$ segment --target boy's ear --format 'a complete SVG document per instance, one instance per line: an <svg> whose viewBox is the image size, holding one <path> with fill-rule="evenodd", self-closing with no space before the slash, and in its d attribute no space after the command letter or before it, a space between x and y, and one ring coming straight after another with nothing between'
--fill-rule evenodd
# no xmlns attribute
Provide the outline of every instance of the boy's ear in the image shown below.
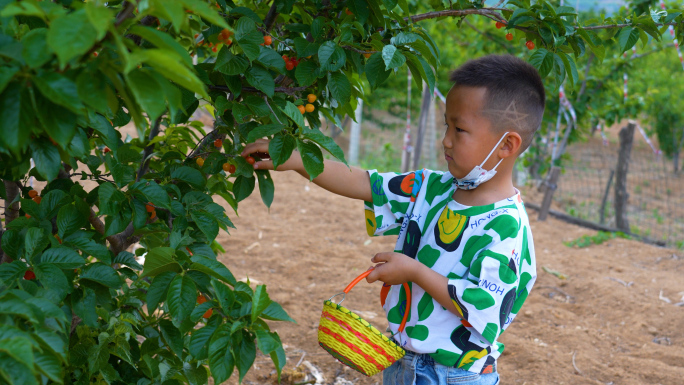
<svg viewBox="0 0 684 385"><path fill-rule="evenodd" d="M519 133L515 132L510 132L504 139L502 142L503 146L501 148L499 152L499 158L505 158L517 155L522 143L522 139Z"/></svg>

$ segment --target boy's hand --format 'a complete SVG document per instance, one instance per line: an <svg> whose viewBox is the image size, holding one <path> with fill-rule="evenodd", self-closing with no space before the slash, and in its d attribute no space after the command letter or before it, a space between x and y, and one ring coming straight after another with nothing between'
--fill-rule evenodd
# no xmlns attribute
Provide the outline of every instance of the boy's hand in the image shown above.
<svg viewBox="0 0 684 385"><path fill-rule="evenodd" d="M378 264L374 266L373 272L366 277L368 284L378 280L390 285L395 285L404 283L410 281L414 281L415 273L421 269L425 265L403 254L394 252L377 253L370 261Z"/></svg>
<svg viewBox="0 0 684 385"><path fill-rule="evenodd" d="M274 170L273 166L273 162L268 152L269 150L269 140L263 139L258 139L254 142L246 145L241 154L244 157L253 154L263 159L254 163L254 169L267 170ZM277 171L283 171L292 170L297 171L303 168L303 164L298 151L294 150L290 158L284 163L278 165Z"/></svg>

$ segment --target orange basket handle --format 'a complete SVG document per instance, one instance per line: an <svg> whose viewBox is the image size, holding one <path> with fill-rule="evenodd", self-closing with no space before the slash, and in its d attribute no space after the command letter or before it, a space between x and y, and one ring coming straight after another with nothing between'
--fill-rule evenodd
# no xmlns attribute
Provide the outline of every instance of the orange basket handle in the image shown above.
<svg viewBox="0 0 684 385"><path fill-rule="evenodd" d="M411 294L410 289L406 281L403 285L406 292L406 308L404 312L403 318L398 331L401 332L404 330L408 317L409 312L411 308ZM343 291L346 295L355 285L365 278L372 272L373 268L371 268L364 272L353 280Z"/></svg>

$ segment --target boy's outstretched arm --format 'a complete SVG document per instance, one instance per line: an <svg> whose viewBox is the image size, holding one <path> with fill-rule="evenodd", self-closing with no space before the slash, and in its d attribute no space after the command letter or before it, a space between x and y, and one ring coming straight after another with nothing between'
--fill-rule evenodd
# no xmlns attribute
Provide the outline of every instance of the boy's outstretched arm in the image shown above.
<svg viewBox="0 0 684 385"><path fill-rule="evenodd" d="M315 184L329 191L349 198L358 199L366 201L372 201L370 178L366 171L357 167L348 167L344 164L340 162L324 159L324 171L313 180ZM282 171L293 170L308 179L310 178L309 174L305 171L301 157L298 151L294 150L292 155L284 164L278 165L277 171ZM241 154L243 156L256 153L268 153L269 141L264 139L259 139L253 143L247 144ZM254 164L254 167L263 170L274 170L273 163L270 159L265 159Z"/></svg>

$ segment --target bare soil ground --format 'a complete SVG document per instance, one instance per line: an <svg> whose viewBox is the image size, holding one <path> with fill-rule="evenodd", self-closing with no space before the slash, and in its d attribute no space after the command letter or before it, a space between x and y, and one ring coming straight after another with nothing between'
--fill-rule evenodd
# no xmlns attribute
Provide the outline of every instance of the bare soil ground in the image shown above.
<svg viewBox="0 0 684 385"><path fill-rule="evenodd" d="M501 384L682 384L684 376L684 307L675 305L684 300L684 256L672 249L660 248L625 239L616 239L581 249L567 247L562 243L594 232L549 218L546 222L537 222L535 211L529 210L537 258L538 280L520 314L501 339L507 348L499 361ZM239 218L225 205L237 228L230 236L223 232L218 237L227 252L219 257L239 279L249 277L252 283L265 283L272 298L280 303L298 323L272 322L286 347L288 361L285 371L291 374L295 366L302 358L321 370L325 383L332 384L342 379L360 384L377 384L382 382L381 374L367 378L341 365L317 345L317 326L324 300L339 292L355 277L370 266L370 259L375 253L392 250L397 237L368 237L365 231L362 203L331 194L293 172L273 173L276 189L275 200L269 212L256 193L239 204ZM387 324L379 302L380 284L369 285L363 281L348 296L344 304L383 331ZM268 357L259 354L255 366L245 378L246 384L259 384L272 382L273 365ZM567 278L561 279L545 270L561 272ZM303 382L302 377L286 378L286 382ZM237 372L227 383L237 384Z"/></svg>

